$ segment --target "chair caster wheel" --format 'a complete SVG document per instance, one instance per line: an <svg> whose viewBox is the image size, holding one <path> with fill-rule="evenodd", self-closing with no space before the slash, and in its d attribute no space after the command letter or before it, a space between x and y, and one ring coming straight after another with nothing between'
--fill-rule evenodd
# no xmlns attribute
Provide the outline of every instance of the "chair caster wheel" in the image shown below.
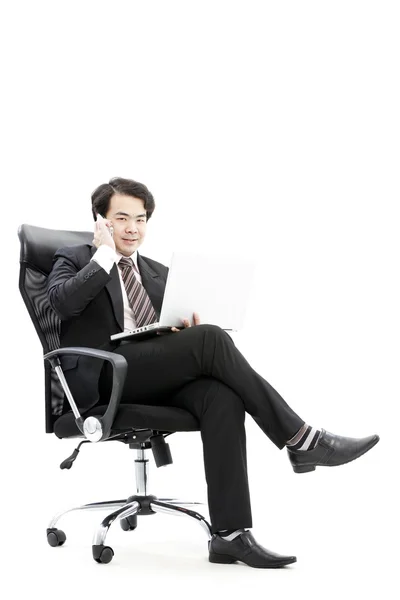
<svg viewBox="0 0 400 600"><path fill-rule="evenodd" d="M120 519L120 524L121 528L125 531L131 531L137 528L137 515L133 515L125 518Z"/></svg>
<svg viewBox="0 0 400 600"><path fill-rule="evenodd" d="M114 555L114 552L111 547L102 545L93 545L92 548L93 557L96 562L105 564L110 563Z"/></svg>
<svg viewBox="0 0 400 600"><path fill-rule="evenodd" d="M50 546L55 547L63 545L66 540L66 536L64 532L63 531L56 528L50 528L48 529L47 530L47 540Z"/></svg>

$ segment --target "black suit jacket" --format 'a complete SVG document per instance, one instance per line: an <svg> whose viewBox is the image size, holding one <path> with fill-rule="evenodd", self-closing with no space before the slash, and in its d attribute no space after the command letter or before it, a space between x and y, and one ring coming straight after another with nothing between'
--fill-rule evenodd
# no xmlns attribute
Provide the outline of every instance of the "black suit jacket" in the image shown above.
<svg viewBox="0 0 400 600"><path fill-rule="evenodd" d="M54 255L52 270L48 278L48 297L51 306L61 320L60 347L79 346L114 350L117 344L110 341L110 335L124 330L123 300L117 265L114 265L109 274L91 258L97 249L89 244L60 248ZM87 357L67 356L62 359L61 364L75 401L80 408L91 408L99 399L98 382L104 361ZM150 298L159 319L165 290L168 268L160 263L142 256L138 252L138 266L142 279L142 283Z"/></svg>

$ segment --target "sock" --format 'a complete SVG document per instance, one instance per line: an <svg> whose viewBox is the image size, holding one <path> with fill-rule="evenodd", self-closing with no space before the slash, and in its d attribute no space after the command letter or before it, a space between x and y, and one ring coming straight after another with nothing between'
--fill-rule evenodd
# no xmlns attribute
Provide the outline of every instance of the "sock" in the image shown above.
<svg viewBox="0 0 400 600"><path fill-rule="evenodd" d="M224 539L228 541L230 541L234 539L245 531L244 529L239 529L235 530L222 530L218 531L218 535Z"/></svg>
<svg viewBox="0 0 400 600"><path fill-rule="evenodd" d="M316 446L319 440L321 433L321 431L317 429L306 424L304 424L296 434L287 442L286 441L286 446L290 447L292 450L301 451L313 450Z"/></svg>

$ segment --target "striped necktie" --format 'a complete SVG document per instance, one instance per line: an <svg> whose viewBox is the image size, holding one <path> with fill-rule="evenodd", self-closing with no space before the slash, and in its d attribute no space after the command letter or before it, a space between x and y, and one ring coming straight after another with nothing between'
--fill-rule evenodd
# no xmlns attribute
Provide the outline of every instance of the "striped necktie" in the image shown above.
<svg viewBox="0 0 400 600"><path fill-rule="evenodd" d="M131 258L123 257L118 261L118 266L121 270L122 277L125 287L128 299L134 314L137 328L157 321L157 317L148 295L142 284L136 279L133 262Z"/></svg>

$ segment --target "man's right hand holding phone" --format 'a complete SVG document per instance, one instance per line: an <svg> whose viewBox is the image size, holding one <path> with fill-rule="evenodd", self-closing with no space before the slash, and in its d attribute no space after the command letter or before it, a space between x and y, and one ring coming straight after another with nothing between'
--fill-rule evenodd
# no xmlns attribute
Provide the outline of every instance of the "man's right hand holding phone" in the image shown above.
<svg viewBox="0 0 400 600"><path fill-rule="evenodd" d="M111 234L112 228L112 224L110 220L105 219L99 214L97 214L97 219L95 223L94 235L93 244L98 248L102 245L106 245L110 247L114 251L116 250L115 243Z"/></svg>

